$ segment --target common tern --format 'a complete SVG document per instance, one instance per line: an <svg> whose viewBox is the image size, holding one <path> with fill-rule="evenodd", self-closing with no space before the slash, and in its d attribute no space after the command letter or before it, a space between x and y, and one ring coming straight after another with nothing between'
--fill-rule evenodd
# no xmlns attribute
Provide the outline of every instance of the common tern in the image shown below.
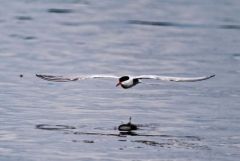
<svg viewBox="0 0 240 161"><path fill-rule="evenodd" d="M142 79L152 79L165 81L184 82L193 82L205 80L209 79L215 76L215 75L206 76L198 77L176 77L157 75L148 75L130 76L124 76L106 75L89 75L73 77L56 76L52 75L48 75L36 74L36 76L40 78L48 81L59 82L66 82L82 80L86 79L103 78L109 78L118 79L118 82L115 87L120 86L125 89L131 88L132 87L140 83Z"/></svg>

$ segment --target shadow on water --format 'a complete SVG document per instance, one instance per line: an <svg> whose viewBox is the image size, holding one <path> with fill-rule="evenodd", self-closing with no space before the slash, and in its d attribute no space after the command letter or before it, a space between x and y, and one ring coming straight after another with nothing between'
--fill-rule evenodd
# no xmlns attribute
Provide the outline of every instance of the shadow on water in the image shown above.
<svg viewBox="0 0 240 161"><path fill-rule="evenodd" d="M226 29L240 29L240 25L220 25L219 28Z"/></svg>
<svg viewBox="0 0 240 161"><path fill-rule="evenodd" d="M10 37L24 40L34 40L38 38L34 36L32 36L22 35L18 34L13 34L9 35Z"/></svg>
<svg viewBox="0 0 240 161"><path fill-rule="evenodd" d="M128 24L144 25L158 26L165 27L173 27L192 28L199 27L203 28L208 26L203 25L189 24L184 24L172 22L162 21L151 21L135 20L130 20L126 22L130 23Z"/></svg>
<svg viewBox="0 0 240 161"><path fill-rule="evenodd" d="M240 60L240 53L236 53L232 54L232 57L236 60Z"/></svg>
<svg viewBox="0 0 240 161"><path fill-rule="evenodd" d="M210 25L204 24L196 24L180 23L175 22L159 21L152 21L136 20L128 20L127 23L137 25L146 25L155 26L166 27L170 27L187 28L210 28L227 29L238 29L236 30L240 29L240 25L212 25L208 24Z"/></svg>
<svg viewBox="0 0 240 161"><path fill-rule="evenodd" d="M17 16L15 17L17 20L24 21L29 21L33 20L33 18L29 16Z"/></svg>
<svg viewBox="0 0 240 161"><path fill-rule="evenodd" d="M58 8L51 8L47 10L47 12L52 13L63 14L72 13L75 12L71 9L66 9L60 8L62 9Z"/></svg>
<svg viewBox="0 0 240 161"><path fill-rule="evenodd" d="M38 129L45 130L62 130L73 129L77 129L75 127L66 125L55 125L43 124L40 124L36 125L37 130Z"/></svg>
<svg viewBox="0 0 240 161"><path fill-rule="evenodd" d="M118 131L118 133L92 132L90 132L78 131L77 127L65 125L58 125L42 124L38 124L37 126L36 124L36 129L45 130L56 131L60 131L64 133L62 134L82 135L95 136L102 136L117 137L126 138L125 140L121 139L117 141L125 141L125 142L129 141L133 143L138 143L142 144L146 146L151 146L165 148L176 148L195 149L210 150L209 146L204 145L203 146L201 142L202 140L200 137L196 136L180 136L168 135L148 134L129 131ZM86 143L94 143L94 141L90 140L91 141L87 140L83 142ZM73 142L78 142L77 140L73 140ZM127 141L128 136L132 136L128 139ZM144 138L146 139L141 139Z"/></svg>

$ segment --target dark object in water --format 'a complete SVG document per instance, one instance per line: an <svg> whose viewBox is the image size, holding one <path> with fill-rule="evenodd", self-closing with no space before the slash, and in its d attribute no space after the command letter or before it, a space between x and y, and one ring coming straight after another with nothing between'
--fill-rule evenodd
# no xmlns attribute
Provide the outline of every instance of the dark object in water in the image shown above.
<svg viewBox="0 0 240 161"><path fill-rule="evenodd" d="M129 121L127 124L123 124L119 125L118 130L121 131L128 131L137 130L138 129L137 125L131 123L131 118L130 116Z"/></svg>
<svg viewBox="0 0 240 161"><path fill-rule="evenodd" d="M22 78L23 76L23 74L21 74L18 76Z"/></svg>

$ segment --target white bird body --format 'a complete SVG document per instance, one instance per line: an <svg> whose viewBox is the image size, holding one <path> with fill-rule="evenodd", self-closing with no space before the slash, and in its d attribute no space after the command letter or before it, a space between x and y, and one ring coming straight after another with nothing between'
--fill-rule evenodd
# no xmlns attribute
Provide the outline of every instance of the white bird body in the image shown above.
<svg viewBox="0 0 240 161"><path fill-rule="evenodd" d="M61 82L77 81L80 80L98 78L109 78L118 79L119 81L117 85L116 86L122 85L120 86L125 89L130 88L138 84L138 82L139 84L141 79L151 79L167 81L184 82L193 82L205 80L211 78L215 76L215 75L206 76L200 77L173 77L157 75L148 75L130 76L121 76L121 77L113 75L89 75L73 77L54 76L52 75L44 75L36 74L36 76L40 78L48 81Z"/></svg>
<svg viewBox="0 0 240 161"><path fill-rule="evenodd" d="M124 81L119 80L119 83L115 86L121 85L121 87L125 89L130 88L138 84L139 83L140 83L139 79L133 78L135 77L124 76L118 79L120 79L126 77L126 78L129 77L129 79L128 80L124 80Z"/></svg>
<svg viewBox="0 0 240 161"><path fill-rule="evenodd" d="M129 80L124 81L120 84L123 86L127 88L128 87L132 87L134 85L133 80L132 78L129 78Z"/></svg>

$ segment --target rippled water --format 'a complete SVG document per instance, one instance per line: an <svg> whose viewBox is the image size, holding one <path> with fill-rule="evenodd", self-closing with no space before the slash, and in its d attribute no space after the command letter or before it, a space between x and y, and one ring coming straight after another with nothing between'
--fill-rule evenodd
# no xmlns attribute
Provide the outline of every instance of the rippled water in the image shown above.
<svg viewBox="0 0 240 161"><path fill-rule="evenodd" d="M240 4L239 0L204 0L200 1L180 0L138 0L134 1L120 0L104 1L90 0L2 0L0 7L0 74L1 78L0 85L0 160L9 161L21 160L30 161L50 160L54 161L69 160L130 160L134 161L143 160L170 160L179 161L194 160L238 161L240 156L240 103L239 99L240 93L239 79L240 73L240 20L239 16ZM116 82L109 80L92 80L67 83L56 83L44 81L35 77L35 73L44 74L72 75L83 74L115 74L119 75L130 74L161 74L173 76L201 76L215 73L216 77L207 81L191 83L179 83L154 81L148 80L132 89L126 90L114 87ZM126 123L131 115L133 123L137 124L140 129L132 133L120 133L116 128L122 123Z"/></svg>

